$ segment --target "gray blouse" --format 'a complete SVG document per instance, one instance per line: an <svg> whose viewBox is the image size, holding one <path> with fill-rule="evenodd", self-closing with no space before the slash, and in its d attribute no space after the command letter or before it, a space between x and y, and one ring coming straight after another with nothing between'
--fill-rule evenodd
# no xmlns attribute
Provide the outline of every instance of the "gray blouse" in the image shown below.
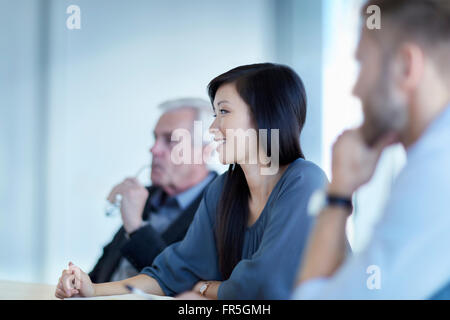
<svg viewBox="0 0 450 320"><path fill-rule="evenodd" d="M151 267L144 268L141 272L157 280L165 294L171 296L191 289L200 280L223 281L218 290L218 299L289 299L297 273L302 253L312 226L312 218L307 213L307 204L312 193L326 184L327 178L323 171L313 163L299 158L290 164L272 191L264 208L256 222L246 229L241 260L235 267L230 277L224 281L219 270L215 236L216 207L221 195L226 173L216 178L207 188L191 225L184 239L168 247L156 257Z"/></svg>

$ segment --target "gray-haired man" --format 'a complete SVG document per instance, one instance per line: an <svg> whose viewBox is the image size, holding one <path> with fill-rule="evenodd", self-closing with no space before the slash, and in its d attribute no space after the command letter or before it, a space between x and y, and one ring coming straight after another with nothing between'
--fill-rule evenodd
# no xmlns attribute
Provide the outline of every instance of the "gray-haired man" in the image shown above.
<svg viewBox="0 0 450 320"><path fill-rule="evenodd" d="M172 150L177 143L171 139L173 131L183 129L193 133L195 120L205 122L208 115L211 111L210 103L202 99L186 98L168 101L158 106L163 112L154 130L155 143L150 150L152 155L151 178L152 186L148 187L143 186L134 178L128 178L113 188L107 199L112 202L119 193L122 197L121 210L123 225L109 244L104 247L103 254L89 275L93 282L97 283L121 280L136 275L142 268L151 264L153 260L164 248L172 243L182 240L190 224L200 202L204 189L218 174L209 170L205 162L188 164L176 164L171 158ZM199 153L202 159L208 156L207 140L203 140L201 146L196 146L191 139L192 154ZM202 125L207 127L208 123Z"/></svg>

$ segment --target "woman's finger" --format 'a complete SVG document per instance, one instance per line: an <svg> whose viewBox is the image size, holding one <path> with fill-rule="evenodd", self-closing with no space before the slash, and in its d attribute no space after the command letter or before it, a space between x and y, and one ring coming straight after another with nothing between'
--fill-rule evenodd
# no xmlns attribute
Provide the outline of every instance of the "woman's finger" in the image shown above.
<svg viewBox="0 0 450 320"><path fill-rule="evenodd" d="M66 274L68 273L66 272L70 271L68 269L64 269L61 274L61 277L65 275Z"/></svg>
<svg viewBox="0 0 450 320"><path fill-rule="evenodd" d="M58 298L63 299L68 297L71 296L67 294L64 290L58 289L56 291L56 296L57 294Z"/></svg>
<svg viewBox="0 0 450 320"><path fill-rule="evenodd" d="M82 288L81 287L81 270L78 268L77 268L73 270L75 276L75 280L74 283L75 287L73 288L78 289Z"/></svg>
<svg viewBox="0 0 450 320"><path fill-rule="evenodd" d="M73 289L73 283L75 276L75 275L71 274L73 275L67 276L63 279L63 288L66 293L70 293L70 290Z"/></svg>
<svg viewBox="0 0 450 320"><path fill-rule="evenodd" d="M72 274L72 271L68 269L65 269L62 274L61 278L68 276Z"/></svg>
<svg viewBox="0 0 450 320"><path fill-rule="evenodd" d="M57 287L55 294L56 297L60 299L62 299L66 296L65 295L64 291L58 288Z"/></svg>
<svg viewBox="0 0 450 320"><path fill-rule="evenodd" d="M69 265L69 269L71 273L75 275L75 278L73 282L74 284L74 289L80 289L81 287L81 269L77 266L70 262Z"/></svg>

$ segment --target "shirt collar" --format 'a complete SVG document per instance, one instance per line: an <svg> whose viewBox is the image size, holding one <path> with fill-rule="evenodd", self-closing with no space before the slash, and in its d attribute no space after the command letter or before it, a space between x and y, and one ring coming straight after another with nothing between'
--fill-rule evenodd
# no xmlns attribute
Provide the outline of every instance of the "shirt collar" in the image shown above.
<svg viewBox="0 0 450 320"><path fill-rule="evenodd" d="M179 206L182 210L185 210L197 197L203 190L207 185L215 176L214 173L210 172L206 178L204 179L199 183L187 190L181 193L176 195L175 198Z"/></svg>
<svg viewBox="0 0 450 320"><path fill-rule="evenodd" d="M427 146L432 146L437 143L442 144L443 140L442 139L448 135L444 131L450 131L450 103L432 122L424 132L420 138L411 146L406 150L408 158L410 158L416 154L422 153L421 150L423 149L427 149Z"/></svg>
<svg viewBox="0 0 450 320"><path fill-rule="evenodd" d="M212 181L216 173L210 172L206 178L199 183L183 192L176 195L172 197L167 198L165 204L175 201L180 209L185 210L197 197L201 193L208 183ZM164 192L162 188L158 188L155 192L154 196L152 196L150 200L151 204L154 208L159 208L161 205L162 197Z"/></svg>

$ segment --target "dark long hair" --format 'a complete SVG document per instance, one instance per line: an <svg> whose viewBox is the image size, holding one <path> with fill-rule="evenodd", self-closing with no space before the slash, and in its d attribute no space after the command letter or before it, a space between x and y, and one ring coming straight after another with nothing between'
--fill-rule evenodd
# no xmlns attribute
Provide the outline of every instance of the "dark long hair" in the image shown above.
<svg viewBox="0 0 450 320"><path fill-rule="evenodd" d="M299 158L304 158L299 139L306 117L306 95L303 83L299 76L290 68L286 66L268 63L237 67L213 79L208 86L208 94L213 104L217 90L223 85L233 83L240 96L249 107L258 129L266 129L268 140L266 152L269 157L271 154L270 145L271 129L279 129L279 164L284 165L288 164ZM231 164L227 174L222 194L218 206L215 230L219 261L220 271L224 279L228 279L237 263L241 261L244 237L249 215L248 201L250 196L249 188L243 171L240 165L236 164L233 171Z"/></svg>

